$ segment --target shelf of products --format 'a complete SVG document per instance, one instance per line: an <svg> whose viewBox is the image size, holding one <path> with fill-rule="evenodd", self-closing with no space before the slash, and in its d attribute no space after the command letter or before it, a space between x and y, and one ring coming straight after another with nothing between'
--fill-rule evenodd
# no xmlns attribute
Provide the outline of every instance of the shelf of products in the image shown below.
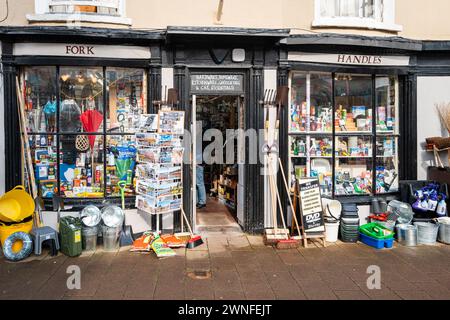
<svg viewBox="0 0 450 320"><path fill-rule="evenodd" d="M289 127L289 166L292 178L318 178L323 196L365 195L394 192L398 191L398 81L396 77L363 75L321 73L293 72L290 81L291 89ZM332 106L334 102L334 115Z"/></svg>

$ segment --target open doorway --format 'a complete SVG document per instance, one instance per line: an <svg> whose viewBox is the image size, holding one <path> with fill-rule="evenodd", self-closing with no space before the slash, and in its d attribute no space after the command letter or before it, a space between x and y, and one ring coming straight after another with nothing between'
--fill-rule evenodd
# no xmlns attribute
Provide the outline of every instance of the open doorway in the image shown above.
<svg viewBox="0 0 450 320"><path fill-rule="evenodd" d="M240 128L243 120L243 112L241 98L237 96L216 95L218 96L197 96L195 117L197 122L197 130L202 130L202 137L209 129L214 129L216 133L221 132L220 151L216 154L217 149L212 151L208 146L216 140L196 142L196 166L193 186L196 190L195 223L198 232L220 232L224 233L235 232L242 232L239 224L242 208L238 194L242 191L242 178L238 163L238 145L236 137L230 133ZM212 155L213 161L207 157Z"/></svg>

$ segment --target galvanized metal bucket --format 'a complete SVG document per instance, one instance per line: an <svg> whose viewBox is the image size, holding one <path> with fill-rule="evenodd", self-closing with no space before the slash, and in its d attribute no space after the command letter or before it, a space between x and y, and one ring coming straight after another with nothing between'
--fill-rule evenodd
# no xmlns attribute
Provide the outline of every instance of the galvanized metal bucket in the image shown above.
<svg viewBox="0 0 450 320"><path fill-rule="evenodd" d="M439 227L439 223L417 222L415 222L414 225L417 226L418 242L419 244L423 244L430 245L435 244L437 239Z"/></svg>
<svg viewBox="0 0 450 320"><path fill-rule="evenodd" d="M397 239L399 243L405 246L416 246L417 244L417 226L413 225L405 224L400 224L396 226Z"/></svg>
<svg viewBox="0 0 450 320"><path fill-rule="evenodd" d="M448 217L444 217L442 218L438 218L439 226L438 241L446 244L450 244L450 218Z"/></svg>

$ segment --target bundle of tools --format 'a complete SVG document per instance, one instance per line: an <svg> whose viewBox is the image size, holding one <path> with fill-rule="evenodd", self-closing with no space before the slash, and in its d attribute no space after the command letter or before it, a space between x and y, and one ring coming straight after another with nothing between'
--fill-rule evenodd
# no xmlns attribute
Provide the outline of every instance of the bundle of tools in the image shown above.
<svg viewBox="0 0 450 320"><path fill-rule="evenodd" d="M273 227L265 229L264 242L267 245L274 245L279 249L288 249L298 247L301 236L295 237L291 237L289 230L286 225L280 194L277 184L277 179L278 165L281 170L284 185L290 205L290 209L293 210L293 205L290 196L290 191L287 182L285 173L282 162L278 155L279 148L278 145L279 127L282 104L286 104L288 92L288 87L280 87L277 91L273 90L266 90L262 103L265 109L266 114L265 129L265 137L266 143L263 148L265 155L265 162L267 170L269 193L269 197L271 204L270 208L272 215L273 222ZM294 211L292 214L298 231L300 232L300 228ZM278 213L280 214L283 228L279 228L278 223ZM271 111L275 111L276 116L275 121L271 121Z"/></svg>
<svg viewBox="0 0 450 320"><path fill-rule="evenodd" d="M18 103L18 115L20 131L21 141L21 155L23 167L22 168L22 177L25 186L29 194L32 196L36 203L40 202L39 201L38 196L37 185L36 183L30 145L26 122L24 92L21 88L18 77L16 77L16 87ZM42 220L41 211L39 210L39 206L36 206L34 214L33 221L36 227L40 227L42 224Z"/></svg>

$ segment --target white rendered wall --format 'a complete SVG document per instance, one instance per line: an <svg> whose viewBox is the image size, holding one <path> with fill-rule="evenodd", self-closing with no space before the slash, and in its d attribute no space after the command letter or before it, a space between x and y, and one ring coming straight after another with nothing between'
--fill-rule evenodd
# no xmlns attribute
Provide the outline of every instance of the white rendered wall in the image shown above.
<svg viewBox="0 0 450 320"><path fill-rule="evenodd" d="M417 168L418 180L427 180L427 167L435 165L433 153L425 151L425 139L429 137L447 137L448 133L444 126L441 124L438 113L434 104L445 103L450 103L450 77L418 77L417 82L417 142L418 146L417 155ZM448 166L447 153L442 153L441 158L444 164ZM407 163L402 165L409 165Z"/></svg>

